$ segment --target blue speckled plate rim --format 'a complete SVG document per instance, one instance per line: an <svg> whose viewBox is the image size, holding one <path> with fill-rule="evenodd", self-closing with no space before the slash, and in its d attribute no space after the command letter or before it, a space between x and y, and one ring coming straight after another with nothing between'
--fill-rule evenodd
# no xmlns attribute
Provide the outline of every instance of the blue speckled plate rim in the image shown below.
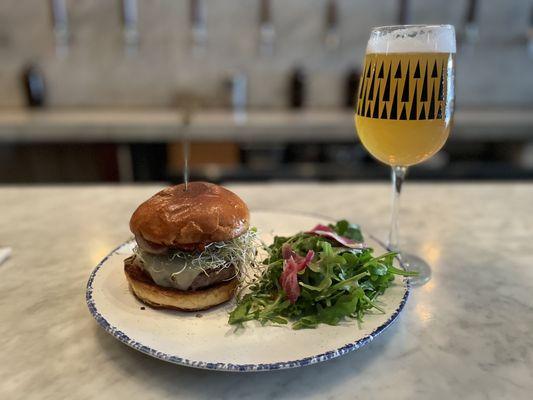
<svg viewBox="0 0 533 400"><path fill-rule="evenodd" d="M121 342L143 353L161 360L185 366L202 369L237 372L268 371L295 368L314 364L333 359L358 349L369 343L378 336L395 321L403 309L410 293L410 286L409 281L405 276L403 280L405 292L398 307L391 315L389 319L369 334L354 342L348 343L334 350L313 356L300 359L273 363L249 364L216 363L191 360L168 354L149 347L128 337L124 332L112 325L101 315L96 306L93 296L93 282L96 275L110 257L116 254L118 250L132 241L132 238L118 246L102 259L91 273L87 283L86 294L86 303L91 314L103 329ZM258 211L283 212L286 210L253 210ZM318 214L309 214L304 215L320 216ZM373 235L373 239L379 242Z"/></svg>

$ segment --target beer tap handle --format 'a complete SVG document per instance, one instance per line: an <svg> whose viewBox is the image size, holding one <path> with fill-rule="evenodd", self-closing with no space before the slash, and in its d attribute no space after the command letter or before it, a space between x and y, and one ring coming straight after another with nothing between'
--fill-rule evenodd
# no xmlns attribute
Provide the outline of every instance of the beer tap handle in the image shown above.
<svg viewBox="0 0 533 400"><path fill-rule="evenodd" d="M269 56L273 54L274 50L275 31L273 22L272 13L272 0L260 0L259 19L259 50L262 55Z"/></svg>
<svg viewBox="0 0 533 400"><path fill-rule="evenodd" d="M231 105L233 110L233 114L234 120L236 124L244 124L247 119L247 114L246 110L247 108L248 80L246 74L242 72L237 72L232 74L230 78L230 87Z"/></svg>
<svg viewBox="0 0 533 400"><path fill-rule="evenodd" d="M122 11L123 33L123 37L125 48L127 54L133 54L137 52L139 45L138 15L138 4L137 0L122 0Z"/></svg>
<svg viewBox="0 0 533 400"><path fill-rule="evenodd" d="M529 19L527 27L527 50L529 57L533 59L533 3L530 10L529 11Z"/></svg>
<svg viewBox="0 0 533 400"><path fill-rule="evenodd" d="M70 35L66 0L51 0L51 6L53 29L55 40L55 44L56 54L61 57L68 54Z"/></svg>
<svg viewBox="0 0 533 400"><path fill-rule="evenodd" d="M464 21L463 31L464 41L469 45L475 44L478 41L479 35L478 25L477 20L478 4L477 0L468 0Z"/></svg>
<svg viewBox="0 0 533 400"><path fill-rule="evenodd" d="M398 19L398 24L402 25L411 24L412 19L411 4L410 0L399 0Z"/></svg>
<svg viewBox="0 0 533 400"><path fill-rule="evenodd" d="M192 44L193 54L201 54L205 52L207 43L207 6L205 0L190 0L190 15L192 40Z"/></svg>
<svg viewBox="0 0 533 400"><path fill-rule="evenodd" d="M338 6L337 0L328 0L326 7L325 20L325 45L328 50L335 50L339 47L340 43L340 37L338 27L339 23Z"/></svg>

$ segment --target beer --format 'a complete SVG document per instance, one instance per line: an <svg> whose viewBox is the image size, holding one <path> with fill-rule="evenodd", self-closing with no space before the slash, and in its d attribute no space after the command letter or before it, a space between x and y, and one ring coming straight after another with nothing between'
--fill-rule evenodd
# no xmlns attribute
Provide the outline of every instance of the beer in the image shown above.
<svg viewBox="0 0 533 400"><path fill-rule="evenodd" d="M453 74L454 54L447 52L398 52L394 53L376 52L368 52L365 57L365 64L358 95L358 102L356 106L355 121L358 135L365 148L377 159L391 166L410 166L421 162L431 157L444 145L449 134L453 103Z"/></svg>

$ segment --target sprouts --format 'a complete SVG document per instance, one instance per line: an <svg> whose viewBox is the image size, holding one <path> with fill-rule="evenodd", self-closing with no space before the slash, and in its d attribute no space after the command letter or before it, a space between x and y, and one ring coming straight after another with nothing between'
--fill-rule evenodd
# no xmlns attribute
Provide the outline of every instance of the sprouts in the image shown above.
<svg viewBox="0 0 533 400"><path fill-rule="evenodd" d="M217 270L218 273L223 269L233 266L236 271L236 276L242 278L245 274L246 268L254 266L258 247L261 243L255 228L251 228L247 232L240 236L230 240L221 242L214 242L206 245L203 251L199 252L188 252L177 249L173 250L166 254L161 255L157 255L146 252L137 247L133 250L140 258L144 264L149 264L154 271L159 272L166 270L171 266L170 278L174 281L174 277L184 272L193 270L202 272L207 275L209 270Z"/></svg>

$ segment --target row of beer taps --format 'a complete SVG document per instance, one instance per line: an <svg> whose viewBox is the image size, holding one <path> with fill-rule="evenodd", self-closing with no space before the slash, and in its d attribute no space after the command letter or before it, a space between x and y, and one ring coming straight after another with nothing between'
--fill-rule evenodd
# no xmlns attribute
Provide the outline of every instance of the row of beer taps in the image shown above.
<svg viewBox="0 0 533 400"><path fill-rule="evenodd" d="M207 5L206 0L189 0L191 47L193 54L200 54L206 51L208 35L207 22ZM274 54L276 35L272 0L258 0L258 47L260 54L268 56ZM138 0L119 0L121 4L123 40L127 53L133 54L138 50L140 41ZM63 55L68 52L70 37L69 19L66 0L50 0L57 54ZM324 0L324 27L323 44L327 50L334 50L340 47L341 37L339 29L340 9L338 0ZM480 5L478 0L467 0L459 38L461 42L467 45L475 44L478 39L478 17ZM413 20L411 0L398 0L397 24L410 24ZM528 42L529 53L533 56L533 6L530 21L526 35Z"/></svg>
<svg viewBox="0 0 533 400"><path fill-rule="evenodd" d="M207 43L207 7L206 0L189 0L191 43L193 54L199 54L205 52ZM134 53L138 48L140 42L138 0L120 0L122 11L122 25L124 45L128 53ZM53 20L53 26L57 53L63 55L67 53L70 41L69 19L66 0L51 0L51 8ZM276 33L274 26L272 6L272 0L259 0L259 49L262 55L273 55L274 47ZM325 29L324 42L327 48L332 49L338 48L340 41L338 30L338 11L337 0L327 0L325 15Z"/></svg>

